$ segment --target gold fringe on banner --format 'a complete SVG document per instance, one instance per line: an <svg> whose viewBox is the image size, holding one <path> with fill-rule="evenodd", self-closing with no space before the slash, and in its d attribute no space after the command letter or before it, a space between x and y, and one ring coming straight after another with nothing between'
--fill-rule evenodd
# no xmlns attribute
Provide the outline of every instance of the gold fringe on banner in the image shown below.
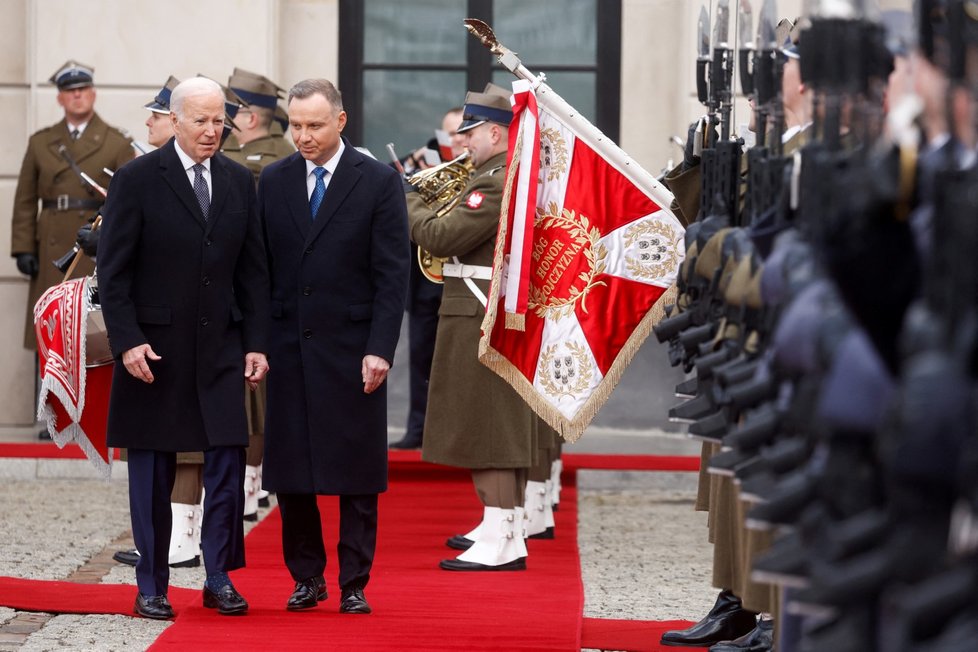
<svg viewBox="0 0 978 652"><path fill-rule="evenodd" d="M504 325L506 329L519 331L521 332L525 332L525 314L517 314L505 313L505 321Z"/></svg>
<svg viewBox="0 0 978 652"><path fill-rule="evenodd" d="M578 440L616 387L623 373L652 330L665 316L665 306L675 302L677 295L676 285L671 285L651 307L622 348L608 372L573 419L568 418L544 398L528 379L500 353L489 345L488 329L492 324L489 313L483 325L483 336L480 342L480 361L507 381L533 410L561 435L565 441L572 443Z"/></svg>

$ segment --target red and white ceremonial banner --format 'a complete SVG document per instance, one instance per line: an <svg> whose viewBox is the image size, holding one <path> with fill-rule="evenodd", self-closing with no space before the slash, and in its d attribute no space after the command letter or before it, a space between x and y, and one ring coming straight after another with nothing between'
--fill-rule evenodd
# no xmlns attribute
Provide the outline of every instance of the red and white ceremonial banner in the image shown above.
<svg viewBox="0 0 978 652"><path fill-rule="evenodd" d="M480 344L480 360L507 380L534 410L570 442L578 439L613 390L623 372L655 324L664 317L664 305L672 300L677 271L684 258L684 228L668 208L673 196L543 84L550 97L534 91L526 80L514 81L514 117L510 129L510 151L489 301Z"/></svg>
<svg viewBox="0 0 978 652"><path fill-rule="evenodd" d="M110 476L113 451L106 443L106 427L112 364L86 368L86 342L88 314L92 310L89 287L90 281L87 277L64 282L54 286L45 292L34 307L34 321L40 361L41 384L37 418L45 422L53 440L61 449L74 440L97 469L106 477Z"/></svg>

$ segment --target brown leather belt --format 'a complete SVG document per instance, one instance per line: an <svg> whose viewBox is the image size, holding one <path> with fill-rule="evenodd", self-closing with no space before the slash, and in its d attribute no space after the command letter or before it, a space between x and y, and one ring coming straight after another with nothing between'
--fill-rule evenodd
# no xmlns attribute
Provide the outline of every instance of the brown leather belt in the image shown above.
<svg viewBox="0 0 978 652"><path fill-rule="evenodd" d="M79 210L94 210L100 208L103 204L103 200L91 199L80 199L72 198L65 194L61 194L54 199L43 199L41 204L43 209L49 209L53 208L58 211Z"/></svg>

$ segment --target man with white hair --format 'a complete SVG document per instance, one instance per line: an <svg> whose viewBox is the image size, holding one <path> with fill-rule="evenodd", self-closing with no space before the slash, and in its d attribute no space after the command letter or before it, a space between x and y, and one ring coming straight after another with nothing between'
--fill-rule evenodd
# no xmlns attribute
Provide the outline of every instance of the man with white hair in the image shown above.
<svg viewBox="0 0 978 652"><path fill-rule="evenodd" d="M145 618L168 619L174 615L167 598L169 573L168 552L172 520L170 504L177 452L204 451L205 504L201 544L207 576L203 592L203 605L226 615L244 613L249 606L230 581L228 572L244 566L243 510L244 450L248 442L242 376L255 387L269 369L265 355L269 288L253 178L249 170L218 153L225 119L224 93L215 81L194 77L175 86L170 101L174 138L160 148L122 167L117 173L104 208L98 263L100 299L116 364L113 375L107 432L109 446L128 448L130 507L134 539L141 556L136 566L138 593L134 611Z"/></svg>

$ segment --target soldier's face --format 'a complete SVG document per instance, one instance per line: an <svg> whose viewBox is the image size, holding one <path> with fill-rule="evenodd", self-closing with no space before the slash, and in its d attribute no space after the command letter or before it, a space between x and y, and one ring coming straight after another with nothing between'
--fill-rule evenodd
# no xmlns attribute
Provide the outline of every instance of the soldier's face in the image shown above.
<svg viewBox="0 0 978 652"><path fill-rule="evenodd" d="M291 135L298 150L303 157L317 165L322 165L334 155L339 147L342 130L345 126L347 117L345 111L337 111L321 93L314 93L307 98L293 98L288 107Z"/></svg>
<svg viewBox="0 0 978 652"><path fill-rule="evenodd" d="M158 113L152 110L149 116L145 123L148 129L147 142L154 147L161 147L174 135L173 124L168 114Z"/></svg>
<svg viewBox="0 0 978 652"><path fill-rule="evenodd" d="M219 146L225 120L225 101L222 95L215 93L204 93L187 96L184 100L181 114L171 112L170 117L175 137L181 149L197 163L214 156Z"/></svg>
<svg viewBox="0 0 978 652"><path fill-rule="evenodd" d="M90 86L74 89L59 91L57 97L58 103L64 110L66 117L75 123L79 123L87 121L93 113L96 93L94 87Z"/></svg>
<svg viewBox="0 0 978 652"><path fill-rule="evenodd" d="M474 166L480 166L494 155L500 132L498 125L487 122L466 131L462 135L465 148L469 151Z"/></svg>

